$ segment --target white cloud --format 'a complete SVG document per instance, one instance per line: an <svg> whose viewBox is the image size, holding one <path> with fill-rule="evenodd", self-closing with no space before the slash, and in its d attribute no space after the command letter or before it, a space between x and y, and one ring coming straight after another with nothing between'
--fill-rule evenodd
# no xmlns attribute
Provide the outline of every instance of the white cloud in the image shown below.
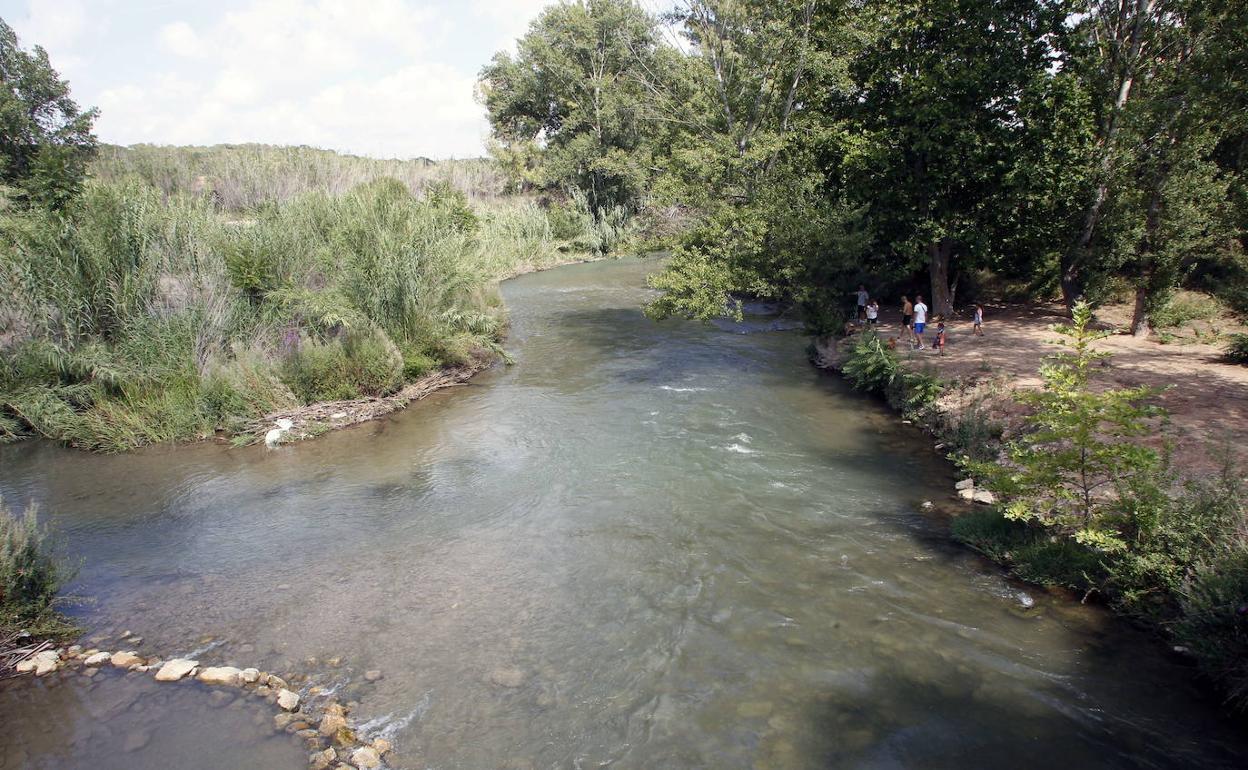
<svg viewBox="0 0 1248 770"><path fill-rule="evenodd" d="M198 29L184 20L164 24L157 33L160 49L171 54L168 72L106 89L98 97L102 114L97 126L102 139L127 143L199 144L225 142L255 142L314 145L350 152L383 156L465 156L481 154L486 130L483 111L473 98L474 76L431 59L437 31L446 23L427 7L393 0L374 0L365 6L348 0L251 0Z"/></svg>

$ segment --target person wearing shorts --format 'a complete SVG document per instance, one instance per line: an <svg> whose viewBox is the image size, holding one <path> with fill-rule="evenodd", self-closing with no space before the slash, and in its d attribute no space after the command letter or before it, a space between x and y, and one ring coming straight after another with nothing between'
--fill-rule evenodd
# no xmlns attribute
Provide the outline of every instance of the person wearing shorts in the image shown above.
<svg viewBox="0 0 1248 770"><path fill-rule="evenodd" d="M904 338L908 336L912 336L913 310L913 305L907 295L902 295L901 320L902 327L901 336Z"/></svg>
<svg viewBox="0 0 1248 770"><path fill-rule="evenodd" d="M923 338L924 330L926 323L928 308L924 302L922 295L917 295L916 300L913 306L913 328L919 349L925 349Z"/></svg>
<svg viewBox="0 0 1248 770"><path fill-rule="evenodd" d="M867 325L874 326L878 324L879 305L877 301L871 298L865 309L866 319Z"/></svg>

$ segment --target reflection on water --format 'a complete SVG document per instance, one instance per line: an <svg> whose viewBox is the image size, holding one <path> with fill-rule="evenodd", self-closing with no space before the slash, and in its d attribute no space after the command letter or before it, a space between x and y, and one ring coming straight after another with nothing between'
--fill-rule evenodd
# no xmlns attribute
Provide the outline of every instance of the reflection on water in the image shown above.
<svg viewBox="0 0 1248 770"><path fill-rule="evenodd" d="M953 480L924 437L805 364L801 334L764 317L741 326L648 322L639 313L646 262L575 265L507 283L515 361L387 420L278 450L194 446L99 458L39 443L0 450L0 488L10 499L38 498L84 565L77 590L94 601L79 610L83 624L101 634L131 629L162 654L211 645L203 660L303 672L349 701L369 732L396 738L396 766L415 768L626 768L993 767L1232 767L1243 763L1245 744L1192 690L1190 671L1163 657L1152 643L1090 610L1041 597L1029 611L995 571L945 542L939 524L919 514L920 501L947 498ZM59 768L97 768L87 744L72 743L52 760L31 721L8 721L23 711L10 693L0 699L7 741ZM189 688L168 704L169 738L131 754L129 767L158 767L195 748L174 723L199 709ZM25 708L76 735L93 730L90 710L67 703L68 683ZM142 719L126 710L108 719L110 734L125 734ZM269 746L230 727L217 739ZM381 669L381 681L364 681L366 669Z"/></svg>

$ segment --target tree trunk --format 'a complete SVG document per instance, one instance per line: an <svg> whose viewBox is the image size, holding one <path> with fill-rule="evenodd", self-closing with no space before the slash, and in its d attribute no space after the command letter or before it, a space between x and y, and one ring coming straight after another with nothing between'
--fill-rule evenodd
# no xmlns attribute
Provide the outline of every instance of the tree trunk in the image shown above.
<svg viewBox="0 0 1248 770"><path fill-rule="evenodd" d="M1151 333L1151 325L1148 312L1148 290L1146 284L1142 283L1136 287L1133 317L1131 325L1131 334L1137 338L1147 338Z"/></svg>
<svg viewBox="0 0 1248 770"><path fill-rule="evenodd" d="M949 266L952 249L952 242L947 238L943 238L928 244L929 266L932 293L931 298L931 309L934 314L947 318L952 314L954 297L950 284Z"/></svg>

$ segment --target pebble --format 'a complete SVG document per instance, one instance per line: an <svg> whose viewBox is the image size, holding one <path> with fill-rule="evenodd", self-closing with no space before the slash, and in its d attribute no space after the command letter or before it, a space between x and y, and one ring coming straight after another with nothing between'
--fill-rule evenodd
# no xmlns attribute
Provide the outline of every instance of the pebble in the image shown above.
<svg viewBox="0 0 1248 770"><path fill-rule="evenodd" d="M314 753L309 756L309 763L311 770L327 770L334 761L338 758L335 749L331 747L323 751Z"/></svg>
<svg viewBox="0 0 1248 770"><path fill-rule="evenodd" d="M500 668L493 671L489 676L489 681L494 684L499 686L513 689L521 687L524 683L526 679L526 675L522 670L514 668Z"/></svg>
<svg viewBox="0 0 1248 770"><path fill-rule="evenodd" d="M145 730L137 730L127 734L123 744L123 749L126 753L137 751L147 746L151 738L151 733Z"/></svg>
<svg viewBox="0 0 1248 770"><path fill-rule="evenodd" d="M322 718L318 728L321 735L328 737L332 737L341 729L347 727L347 721L342 715L334 713L326 713Z"/></svg>
<svg viewBox="0 0 1248 770"><path fill-rule="evenodd" d="M367 670L364 675L365 680L371 682L375 682L383 678L382 670Z"/></svg>
<svg viewBox="0 0 1248 770"><path fill-rule="evenodd" d="M207 667L202 670L197 677L199 681L209 685L238 686L241 682L241 670L234 667L227 666L223 667Z"/></svg>
<svg viewBox="0 0 1248 770"><path fill-rule="evenodd" d="M144 659L133 651L121 651L113 654L110 659L113 666L115 667L128 669L132 666L143 665Z"/></svg>

